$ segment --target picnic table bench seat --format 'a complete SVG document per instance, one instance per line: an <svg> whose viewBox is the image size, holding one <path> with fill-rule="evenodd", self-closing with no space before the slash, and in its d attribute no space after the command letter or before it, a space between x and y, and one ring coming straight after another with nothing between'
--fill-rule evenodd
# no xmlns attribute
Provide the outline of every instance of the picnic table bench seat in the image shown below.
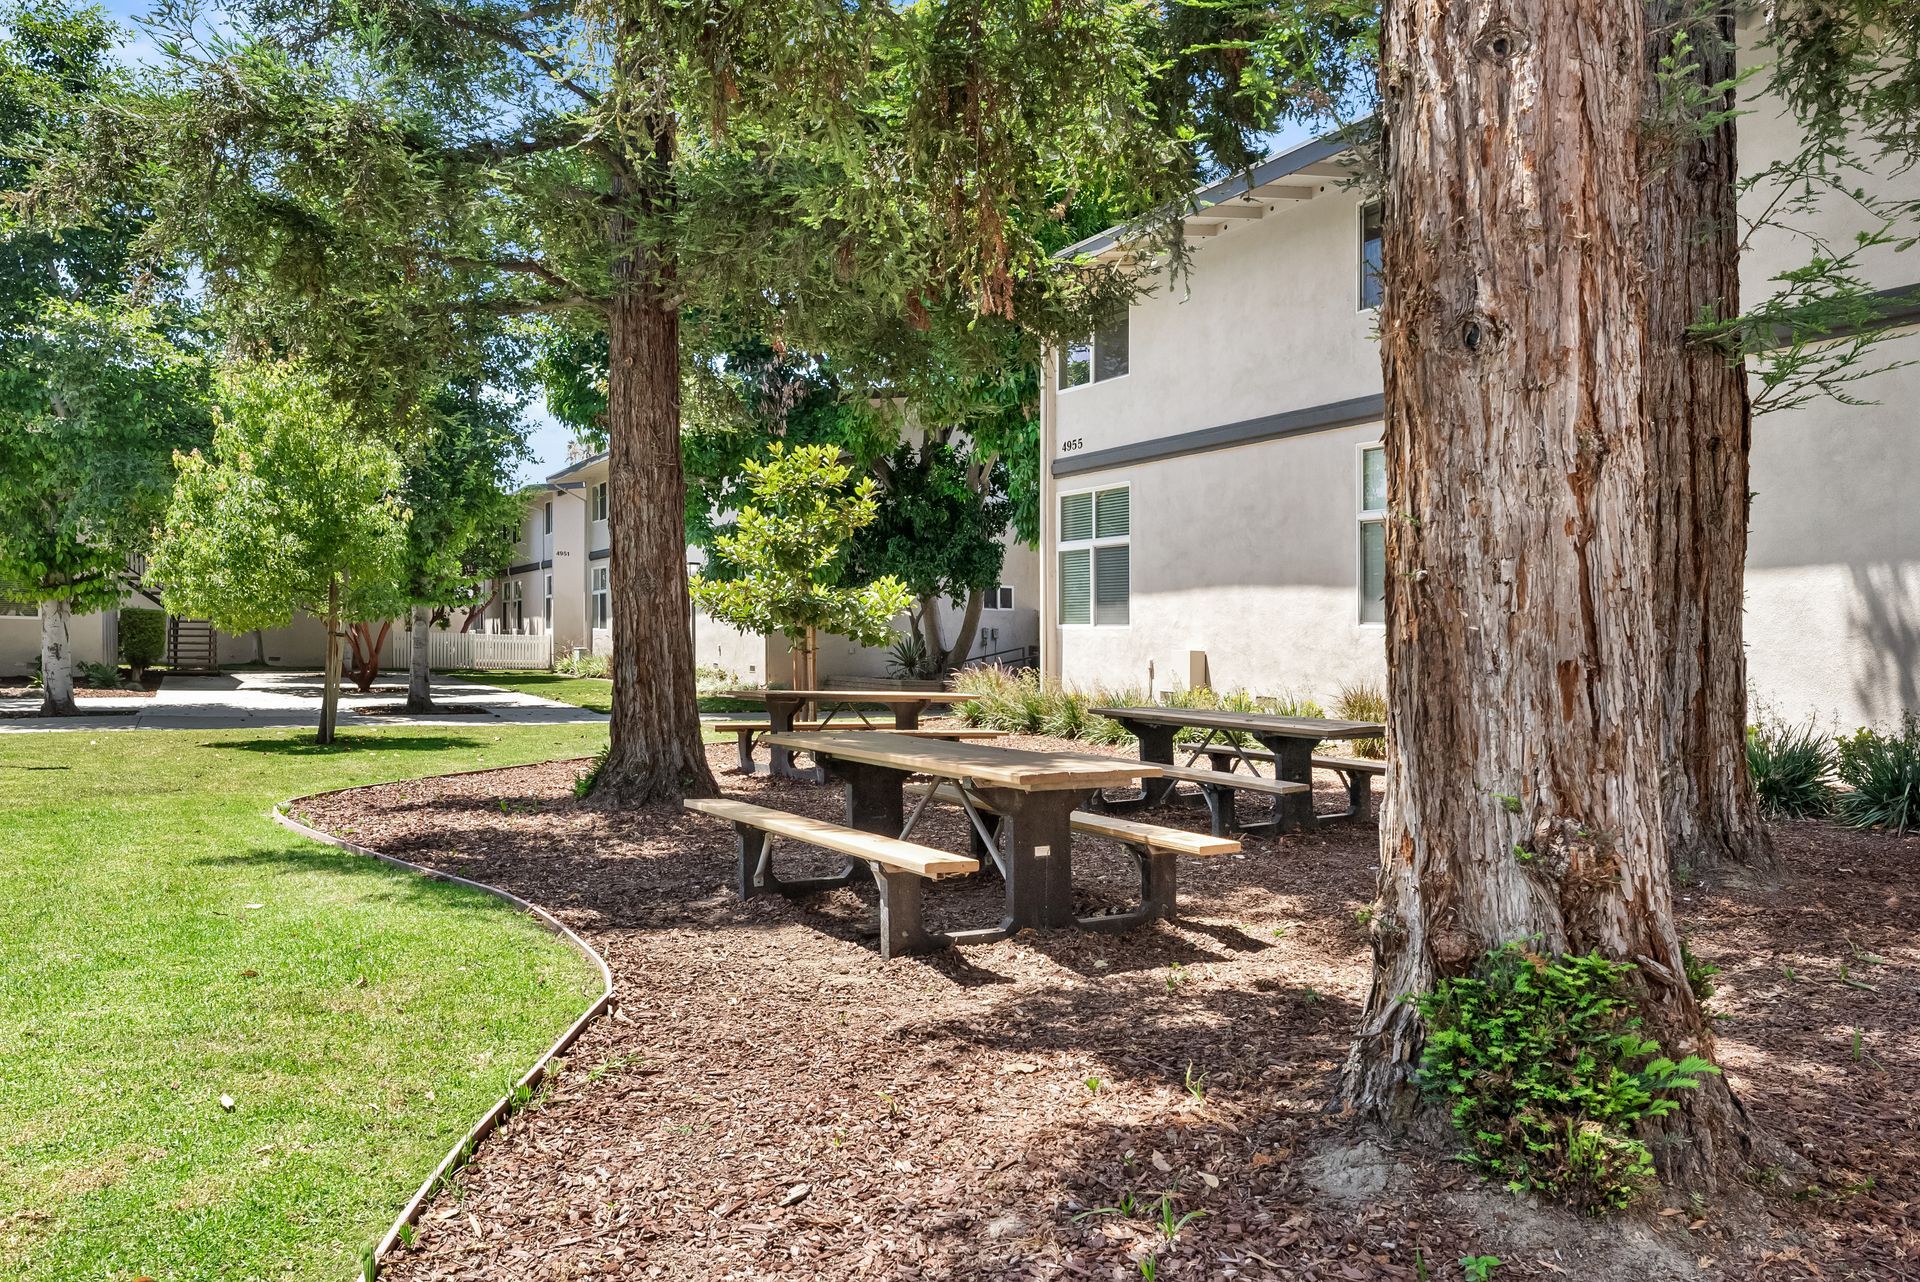
<svg viewBox="0 0 1920 1282"><path fill-rule="evenodd" d="M1311 786L1293 781L1272 779L1250 774L1237 774L1230 771L1176 766L1161 766L1161 776L1165 780L1198 784L1209 813L1210 831L1219 838L1240 829L1234 810L1235 792L1251 791L1278 797L1311 792Z"/></svg>
<svg viewBox="0 0 1920 1282"><path fill-rule="evenodd" d="M1311 767L1340 774L1348 792L1349 804L1348 814L1355 817L1365 816L1370 798L1372 777L1385 775L1387 768L1385 761L1316 754L1311 757ZM1199 750L1209 758L1213 769L1231 772L1240 760L1271 763L1275 761L1275 753L1253 745L1238 746L1222 743L1209 743Z"/></svg>
<svg viewBox="0 0 1920 1282"><path fill-rule="evenodd" d="M857 865L838 877L782 881L772 867L772 838L781 837L840 853L867 865L879 890L880 950L882 957L939 949L946 942L924 929L921 908L922 881L977 873L979 860L887 836L729 798L685 799L684 809L732 822L738 839L740 895L744 900L769 892L793 896L848 884Z"/></svg>
<svg viewBox="0 0 1920 1282"><path fill-rule="evenodd" d="M1176 857L1211 857L1239 853L1243 845L1234 839L1145 823L1085 810L1073 810L1069 821L1073 833L1112 840L1123 846L1135 860L1141 878L1142 904L1138 911L1113 915L1115 926L1129 926L1157 916L1170 919L1176 915L1177 891ZM907 784L906 794L924 798L931 791L933 801L951 805L964 805L969 799L975 809L996 820L998 815L984 798L964 798L960 789L949 781L936 784ZM976 830L974 844L976 854L992 857L992 852Z"/></svg>
<svg viewBox="0 0 1920 1282"><path fill-rule="evenodd" d="M711 723L711 728L720 733L734 734L737 738L739 768L742 774L755 774L754 745L759 736L773 732L774 727L768 722L736 720ZM994 729L961 727L909 728L874 726L868 728L889 733L959 741L996 739L1003 736L1006 732ZM826 730L847 728L820 721L795 722L791 730L796 732L818 733Z"/></svg>

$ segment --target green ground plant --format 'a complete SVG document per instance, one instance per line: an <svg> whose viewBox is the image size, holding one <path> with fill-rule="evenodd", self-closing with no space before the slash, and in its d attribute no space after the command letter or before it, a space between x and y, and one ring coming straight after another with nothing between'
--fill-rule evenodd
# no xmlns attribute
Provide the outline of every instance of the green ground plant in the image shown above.
<svg viewBox="0 0 1920 1282"><path fill-rule="evenodd" d="M0 1276L16 1282L147 1276L185 1282L271 1277L296 1282L339 1282L449 1147L598 991L598 976L571 950L504 903L314 843L275 826L265 815L271 803L321 790L588 753L607 733L598 724L349 732L328 748L295 730L69 732L0 737L0 847L8 850L9 893L0 897L0 1091Z"/></svg>
<svg viewBox="0 0 1920 1282"><path fill-rule="evenodd" d="M1748 727L1746 748L1750 774L1762 808L1771 816L1808 817L1828 813L1833 801L1834 750L1832 741L1813 724L1792 725L1765 717L1758 724Z"/></svg>
<svg viewBox="0 0 1920 1282"><path fill-rule="evenodd" d="M1386 723L1388 710L1384 690L1376 683L1356 683L1343 686L1337 693L1333 709L1334 715L1340 719ZM1386 757L1386 743L1384 739L1362 739L1350 741L1345 748L1355 756L1368 759L1381 760Z"/></svg>
<svg viewBox="0 0 1920 1282"><path fill-rule="evenodd" d="M121 658L128 664L134 681L138 683L143 677L147 668L161 662L166 656L166 615L163 610L122 606L118 612L118 643Z"/></svg>
<svg viewBox="0 0 1920 1282"><path fill-rule="evenodd" d="M1634 967L1593 954L1544 957L1523 940L1486 954L1471 975L1444 980L1416 1001L1430 1031L1418 1074L1424 1090L1447 1106L1472 1163L1516 1192L1534 1192L1594 1213L1626 1207L1655 1179L1651 1152L1632 1132L1639 1122L1677 1109L1674 1091L1697 1088L1702 1075L1720 1071L1703 1058L1668 1059L1657 1042L1643 1036L1627 984Z"/></svg>
<svg viewBox="0 0 1920 1282"><path fill-rule="evenodd" d="M1920 722L1909 716L1898 732L1884 733L1866 728L1838 741L1834 769L1848 790L1838 794L1834 809L1840 820L1855 827L1888 829L1900 834L1920 826Z"/></svg>

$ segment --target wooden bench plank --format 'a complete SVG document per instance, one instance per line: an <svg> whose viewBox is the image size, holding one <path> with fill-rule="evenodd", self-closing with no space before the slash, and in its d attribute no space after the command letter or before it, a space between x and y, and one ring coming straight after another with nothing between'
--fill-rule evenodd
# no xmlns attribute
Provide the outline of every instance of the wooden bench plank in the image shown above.
<svg viewBox="0 0 1920 1282"><path fill-rule="evenodd" d="M1311 759L1312 767L1343 772L1354 772L1367 775L1384 775L1387 767L1384 761L1369 759L1321 755L1314 755ZM1274 761L1274 755L1271 751L1252 745L1241 747L1215 742L1199 750L1202 754L1212 758L1237 758L1270 763ZM1191 751L1193 746L1176 744L1178 750Z"/></svg>
<svg viewBox="0 0 1920 1282"><path fill-rule="evenodd" d="M878 864L931 879L971 874L980 870L978 860L878 834L865 832L805 816L727 798L696 798L683 801L683 808Z"/></svg>
<svg viewBox="0 0 1920 1282"><path fill-rule="evenodd" d="M845 723L796 722L792 728L794 732L819 732L825 729L837 730L857 728L919 737L961 740L983 740L1003 737L1007 732L998 729L953 727L913 728L899 728L884 725L862 726L857 722ZM767 733L773 731L770 723L729 721L708 723L712 729L725 733Z"/></svg>
<svg viewBox="0 0 1920 1282"><path fill-rule="evenodd" d="M1071 830L1080 834L1105 838L1131 845L1143 845L1155 851L1202 857L1211 857L1242 852L1242 845L1238 840L1122 819L1116 816L1077 810L1070 815ZM935 790L935 800L945 804L960 805L960 792L952 783L941 783ZM915 796L925 795L928 785L908 784L905 790ZM975 808L992 814L992 808L976 799Z"/></svg>
<svg viewBox="0 0 1920 1282"><path fill-rule="evenodd" d="M1316 755L1311 759L1313 767L1344 772L1355 772L1360 774L1384 776L1388 768L1384 761L1356 758L1348 758Z"/></svg>
<svg viewBox="0 0 1920 1282"><path fill-rule="evenodd" d="M829 731L819 734L770 734L764 742L780 747L932 777L970 780L979 787L1007 787L1023 791L1095 790L1130 786L1134 780L1159 776L1160 765L1103 755L1008 748L870 731Z"/></svg>
<svg viewBox="0 0 1920 1282"><path fill-rule="evenodd" d="M1160 766L1160 774L1166 778L1235 790L1262 792L1274 795L1284 795L1311 792L1310 784L1277 780L1251 775L1240 775L1222 771L1175 766Z"/></svg>

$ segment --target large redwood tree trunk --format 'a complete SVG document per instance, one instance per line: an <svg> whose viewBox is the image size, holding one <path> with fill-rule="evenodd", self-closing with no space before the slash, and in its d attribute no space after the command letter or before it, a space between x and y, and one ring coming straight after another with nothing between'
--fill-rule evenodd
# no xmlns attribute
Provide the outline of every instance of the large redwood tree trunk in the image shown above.
<svg viewBox="0 0 1920 1282"><path fill-rule="evenodd" d="M1747 680L1743 640L1744 570L1747 540L1751 416L1745 370L1718 349L1690 338L1687 330L1704 315L1731 316L1739 312L1739 242L1736 137L1732 118L1704 131L1680 119L1689 111L1672 100L1679 86L1658 70L1684 34L1689 48L1674 64L1695 66L1686 79L1716 107L1732 109L1731 81L1736 70L1732 5L1702 15L1697 0L1648 0L1650 95L1668 99L1656 117L1672 123L1648 133L1642 213L1649 274L1641 404L1653 439L1651 494L1655 505L1654 622L1667 647L1663 754L1667 763L1665 811L1669 855L1677 869L1741 864L1767 873L1777 866L1772 846L1760 818L1746 759Z"/></svg>
<svg viewBox="0 0 1920 1282"><path fill-rule="evenodd" d="M1348 1103L1371 1117L1403 1121L1419 1104L1411 1083L1423 1037L1416 1009L1403 998L1469 969L1488 948L1536 935L1548 951L1594 951L1632 963L1647 1030L1674 1055L1711 1053L1710 1034L1686 981L1672 914L1661 773L1665 654L1655 632L1655 530L1648 494L1657 452L1640 405L1647 308L1641 217L1644 17L1641 7L1580 0L1390 0L1383 21L1387 295L1381 318L1389 495L1387 587L1391 766L1386 782L1373 983L1342 1087ZM1738 1166L1743 1122L1723 1079L1710 1076L1663 1125L1690 1143L1655 1145L1670 1180L1708 1190Z"/></svg>
<svg viewBox="0 0 1920 1282"><path fill-rule="evenodd" d="M702 744L697 702L686 561L685 487L681 461L679 313L671 297L671 263L636 242L632 224L623 213L611 219L614 243L628 247L616 265L616 287L609 314L609 405L610 485L621 500L609 511L613 695L610 750L595 785L595 795L627 805L646 805L718 793ZM640 170L660 182L671 159L672 126L657 121L654 152ZM614 202L648 199L646 180L622 176L614 184Z"/></svg>

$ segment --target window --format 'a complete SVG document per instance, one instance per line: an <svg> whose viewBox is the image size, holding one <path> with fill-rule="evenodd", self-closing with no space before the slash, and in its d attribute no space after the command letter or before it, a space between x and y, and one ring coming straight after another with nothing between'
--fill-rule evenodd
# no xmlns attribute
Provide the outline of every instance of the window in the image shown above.
<svg viewBox="0 0 1920 1282"><path fill-rule="evenodd" d="M1359 543L1359 618L1362 623L1382 625L1385 621L1384 593L1386 576L1384 540L1386 529L1386 478L1383 448L1375 446L1363 449L1360 454Z"/></svg>
<svg viewBox="0 0 1920 1282"><path fill-rule="evenodd" d="M1091 340L1070 344L1061 350L1058 386L1063 390L1126 375L1129 368L1129 312L1122 308L1098 326Z"/></svg>
<svg viewBox="0 0 1920 1282"><path fill-rule="evenodd" d="M1378 308L1382 300L1382 210L1378 202L1362 206L1361 215L1359 298L1361 309Z"/></svg>
<svg viewBox="0 0 1920 1282"><path fill-rule="evenodd" d="M516 634L523 633L525 624L524 609L524 583L518 580L509 580L504 586L502 591L501 612L503 630Z"/></svg>
<svg viewBox="0 0 1920 1282"><path fill-rule="evenodd" d="M550 536L554 530L553 511L553 503L549 501L544 504L543 525L543 533Z"/></svg>
<svg viewBox="0 0 1920 1282"><path fill-rule="evenodd" d="M1000 585L985 592L983 608L987 610L1008 611L1014 609L1014 588L1010 585Z"/></svg>
<svg viewBox="0 0 1920 1282"><path fill-rule="evenodd" d="M542 617L544 626L543 630L548 633L552 633L553 611L553 575L549 573L544 575L543 612Z"/></svg>
<svg viewBox="0 0 1920 1282"><path fill-rule="evenodd" d="M589 497L591 520L604 523L608 518L608 483L602 482L590 487Z"/></svg>
<svg viewBox="0 0 1920 1282"><path fill-rule="evenodd" d="M1130 618L1130 487L1125 486L1061 496L1059 533L1060 623L1064 625L1126 626Z"/></svg>
<svg viewBox="0 0 1920 1282"><path fill-rule="evenodd" d="M610 625L610 586L609 567L596 565L591 572L591 625L593 629L607 629Z"/></svg>

